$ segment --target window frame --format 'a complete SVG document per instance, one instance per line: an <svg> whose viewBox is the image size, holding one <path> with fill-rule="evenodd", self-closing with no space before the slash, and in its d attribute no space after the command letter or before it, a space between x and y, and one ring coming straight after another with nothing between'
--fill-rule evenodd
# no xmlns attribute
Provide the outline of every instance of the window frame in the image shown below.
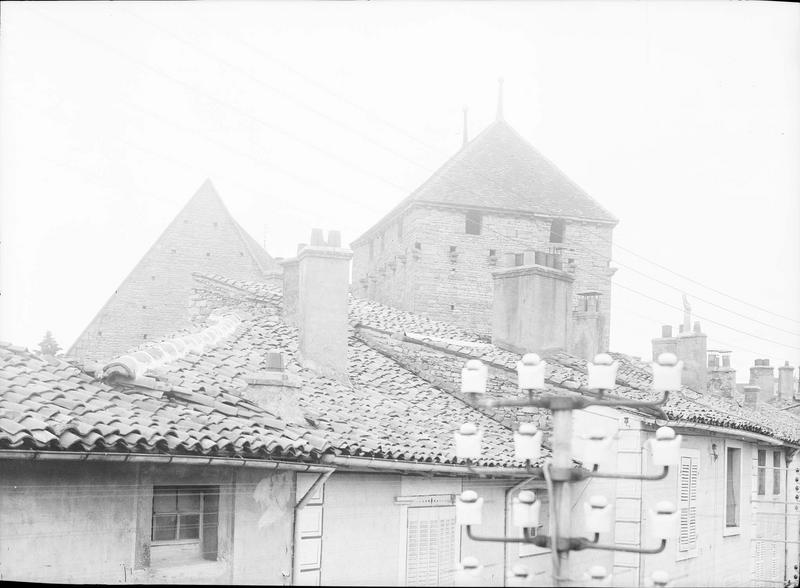
<svg viewBox="0 0 800 588"><path fill-rule="evenodd" d="M482 234L483 216L482 212L477 210L469 210L465 212L465 234L478 236Z"/></svg>
<svg viewBox="0 0 800 588"><path fill-rule="evenodd" d="M744 451L742 443L726 440L724 450L725 460L723 464L723 504L725 505L722 519L723 523L723 536L741 535L742 527L743 503L746 498L743 470L744 462ZM732 480L735 485L738 481L738 499L736 503L736 525L728 525L728 490L729 452L734 451L738 457L738 480Z"/></svg>
<svg viewBox="0 0 800 588"><path fill-rule="evenodd" d="M783 467L782 463L783 459L781 450L772 450L773 458L772 494L773 498L778 497L782 495L782 486L781 477L783 473Z"/></svg>
<svg viewBox="0 0 800 588"><path fill-rule="evenodd" d="M566 220L562 218L555 218L551 221L549 237L549 243L554 244L564 244L566 236ZM554 236L560 237L554 241Z"/></svg>
<svg viewBox="0 0 800 588"><path fill-rule="evenodd" d="M401 534L399 542L398 579L398 585L403 586L407 585L408 529L409 509L431 508L444 509L450 509L454 522L453 528L454 538L454 554L453 569L457 564L461 553L462 541L462 528L455 522L455 494L444 495L430 495L397 496L394 503L401 507L400 524Z"/></svg>
<svg viewBox="0 0 800 588"><path fill-rule="evenodd" d="M161 569L176 566L218 562L220 557L219 537L220 531L220 506L221 490L219 485L191 484L153 484L149 515L150 521L150 536L147 542L150 552L150 567L154 569ZM155 539L155 519L157 515L155 502L160 490L173 489L176 494L176 520L175 539ZM179 538L180 522L180 512L177 505L178 498L181 491L197 493L201 496L198 516L198 538L187 538L183 539ZM214 557L207 557L204 551L206 547L206 527L216 526L214 542ZM207 507L212 507L214 502L209 499L213 494L217 509L212 513L207 512ZM196 546L196 552L192 553L191 546ZM192 511L184 514L196 514ZM211 513L215 520L211 521ZM159 560L156 564L153 559Z"/></svg>
<svg viewBox="0 0 800 588"><path fill-rule="evenodd" d="M757 468L756 483L756 496L766 496L766 481L767 459L767 450L757 448L756 453L756 464ZM761 458L763 455L763 465L761 462Z"/></svg>

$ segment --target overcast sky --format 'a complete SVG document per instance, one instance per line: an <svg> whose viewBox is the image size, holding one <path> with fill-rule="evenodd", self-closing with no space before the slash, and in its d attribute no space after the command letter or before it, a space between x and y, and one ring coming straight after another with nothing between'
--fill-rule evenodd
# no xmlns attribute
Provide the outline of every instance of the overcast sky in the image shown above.
<svg viewBox="0 0 800 588"><path fill-rule="evenodd" d="M3 3L0 34L0 338L34 348L48 328L66 349L204 180L210 177L235 218L274 256L290 256L314 226L343 230L345 242L352 241L426 178L460 147L462 108L467 105L472 137L492 121L496 106L496 79L505 77L505 118L529 141L621 220L615 231L612 350L648 357L660 324L681 322L681 290L687 293L713 348L731 349L741 382L755 357L800 363L800 6L789 3L666 2L320 3L245 2L147 3Z"/></svg>

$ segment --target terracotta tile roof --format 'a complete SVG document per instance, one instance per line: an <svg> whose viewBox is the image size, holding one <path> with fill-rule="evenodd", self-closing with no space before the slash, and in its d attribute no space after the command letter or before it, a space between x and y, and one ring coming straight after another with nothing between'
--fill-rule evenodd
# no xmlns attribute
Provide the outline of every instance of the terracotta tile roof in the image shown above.
<svg viewBox="0 0 800 588"><path fill-rule="evenodd" d="M353 337L350 341L350 387L303 369L296 359L297 333L275 314L281 294L263 285L216 278L204 280L213 296L214 286L228 286L226 301L236 306L241 320L234 333L200 352L190 350L182 356L147 368L134 379L105 380L81 369L78 363L39 357L21 348L3 344L0 355L0 448L143 452L273 458L313 458L322 453L367 456L414 461L454 463L452 433L462 422L476 422L485 432L483 465L513 465L510 431L461 401L438 389ZM287 358L286 370L298 379L297 400L303 418L289 419L242 398L246 375L266 370L269 350L283 351ZM157 344L150 344L130 353L134 356L148 350L151 357ZM230 296L231 288L246 287L238 296Z"/></svg>

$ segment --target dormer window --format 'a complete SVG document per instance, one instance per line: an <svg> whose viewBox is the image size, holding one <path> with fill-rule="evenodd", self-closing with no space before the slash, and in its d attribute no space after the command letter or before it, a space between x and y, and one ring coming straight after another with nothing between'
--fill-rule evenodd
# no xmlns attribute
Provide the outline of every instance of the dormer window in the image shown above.
<svg viewBox="0 0 800 588"><path fill-rule="evenodd" d="M565 227L565 221L562 219L554 219L551 224L550 235L550 243L564 243Z"/></svg>
<svg viewBox="0 0 800 588"><path fill-rule="evenodd" d="M482 220L482 214L478 211L467 211L465 219L465 230L466 234L479 235L481 234Z"/></svg>

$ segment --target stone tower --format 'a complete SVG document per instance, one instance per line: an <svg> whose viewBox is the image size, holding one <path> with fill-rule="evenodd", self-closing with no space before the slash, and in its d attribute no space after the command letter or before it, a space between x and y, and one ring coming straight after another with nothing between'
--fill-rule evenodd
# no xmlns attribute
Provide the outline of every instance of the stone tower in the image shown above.
<svg viewBox="0 0 800 588"><path fill-rule="evenodd" d="M467 143L429 179L350 245L353 251L352 294L475 330L488 336L491 331L493 285L492 272L506 265L509 258L519 266L534 258L535 264L567 271L573 275L569 350L587 358L609 346L611 278L615 269L610 267L612 232L618 221L515 131L504 119L501 102L495 122Z"/></svg>

